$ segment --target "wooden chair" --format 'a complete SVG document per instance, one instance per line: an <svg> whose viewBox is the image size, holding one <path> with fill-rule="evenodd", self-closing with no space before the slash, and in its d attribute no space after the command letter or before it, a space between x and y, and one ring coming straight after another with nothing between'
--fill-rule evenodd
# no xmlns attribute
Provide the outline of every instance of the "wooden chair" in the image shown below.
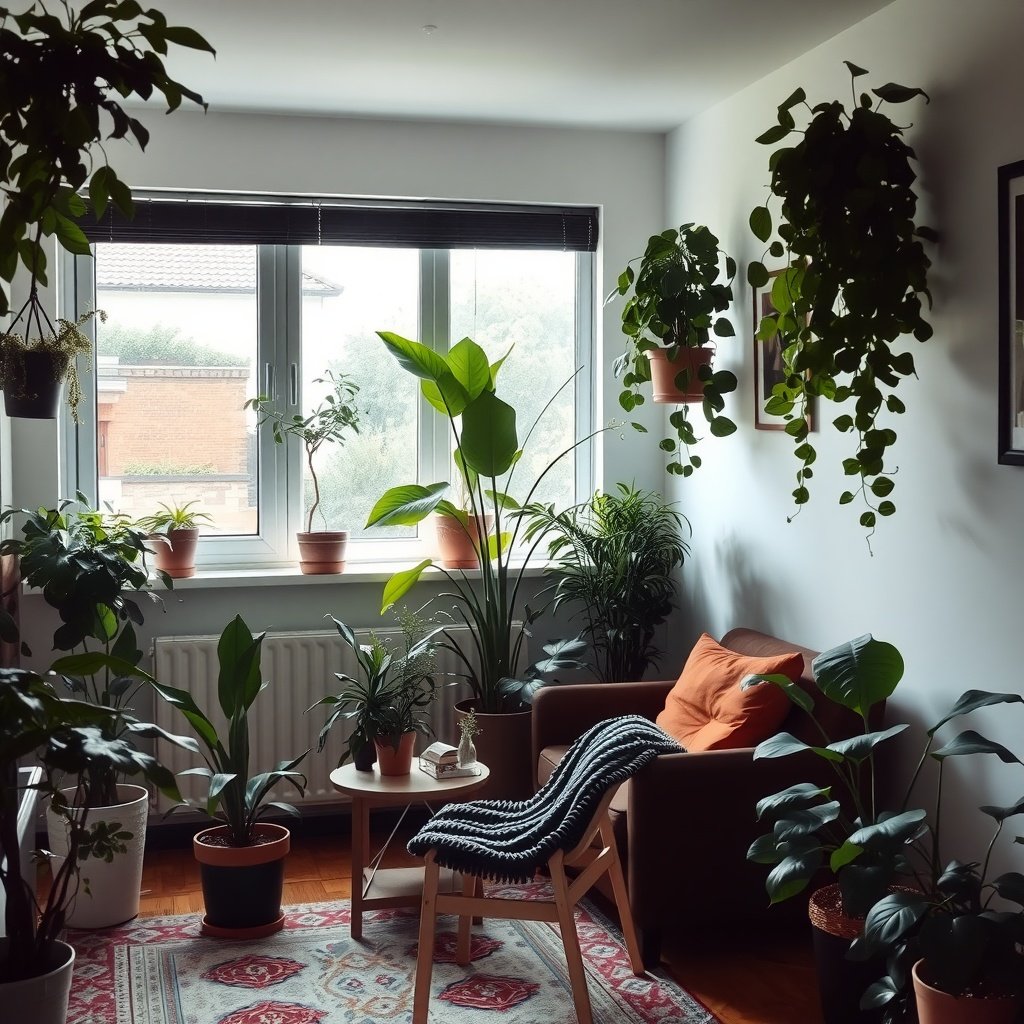
<svg viewBox="0 0 1024 1024"><path fill-rule="evenodd" d="M609 876L632 970L639 977L644 972L621 865L608 814L608 807L614 792L613 788L604 795L582 839L567 853L559 849L546 862L554 894L552 901L484 897L482 877L464 872L462 894L439 892L439 869L434 848L426 852L412 1023L426 1024L429 1005L437 915L455 913L459 918L456 960L463 967L470 963L471 922L484 917L558 923L564 948L575 1009L579 1024L592 1024L592 1013L584 966L574 919L574 907L606 872ZM598 832L601 838L601 849L591 845ZM566 875L566 867L579 870L573 878Z"/></svg>

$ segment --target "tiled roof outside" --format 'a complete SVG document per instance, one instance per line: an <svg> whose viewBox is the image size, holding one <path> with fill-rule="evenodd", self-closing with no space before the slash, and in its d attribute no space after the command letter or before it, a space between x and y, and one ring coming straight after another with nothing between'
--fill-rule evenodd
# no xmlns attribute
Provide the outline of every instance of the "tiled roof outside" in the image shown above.
<svg viewBox="0 0 1024 1024"><path fill-rule="evenodd" d="M216 245L181 246L175 245L148 245L101 243L97 247L96 270L98 290L217 292L233 292L250 293L256 290L256 261L253 248L248 246ZM342 293L344 287L322 276L303 271L302 292L306 295L335 296Z"/></svg>

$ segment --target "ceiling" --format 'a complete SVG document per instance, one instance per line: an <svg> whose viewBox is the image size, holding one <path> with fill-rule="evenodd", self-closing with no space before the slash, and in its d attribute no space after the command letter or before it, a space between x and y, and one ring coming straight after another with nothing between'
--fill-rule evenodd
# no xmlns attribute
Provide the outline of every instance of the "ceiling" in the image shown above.
<svg viewBox="0 0 1024 1024"><path fill-rule="evenodd" d="M204 95L212 109L335 116L560 125L666 131L887 5L890 0L171 0L163 8L172 23L199 29L217 50L217 58L174 48L168 62L172 74ZM849 54L851 60L870 65L870 54Z"/></svg>

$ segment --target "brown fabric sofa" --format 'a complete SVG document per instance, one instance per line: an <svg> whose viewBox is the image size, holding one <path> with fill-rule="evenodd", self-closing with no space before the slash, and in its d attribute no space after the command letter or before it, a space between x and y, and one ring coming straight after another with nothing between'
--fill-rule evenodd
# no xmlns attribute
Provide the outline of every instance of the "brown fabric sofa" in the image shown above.
<svg viewBox="0 0 1024 1024"><path fill-rule="evenodd" d="M812 754L753 761L753 747L660 756L620 787L610 804L614 830L625 866L630 905L640 936L645 964L657 964L664 932L668 929L698 940L712 931L781 926L806 912L806 900L796 899L770 909L765 888L767 867L746 861L747 847L765 829L754 817L757 800L795 783L809 781L832 785L828 767ZM553 686L538 691L533 704L533 751L538 785L544 783L570 743L599 720L624 714L639 714L654 720L664 705L673 681ZM798 651L804 655L804 674L799 683L813 694L819 718L832 738L852 735L864 728L858 717L822 697L814 687L811 663L817 652L747 628L736 628L722 637L721 645L745 655L762 656ZM810 743L821 743L808 716L795 706L781 728Z"/></svg>

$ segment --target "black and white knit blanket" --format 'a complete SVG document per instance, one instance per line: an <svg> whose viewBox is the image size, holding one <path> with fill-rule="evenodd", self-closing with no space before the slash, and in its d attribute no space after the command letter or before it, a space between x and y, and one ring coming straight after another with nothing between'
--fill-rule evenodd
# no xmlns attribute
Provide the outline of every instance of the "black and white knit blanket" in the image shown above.
<svg viewBox="0 0 1024 1024"><path fill-rule="evenodd" d="M526 882L557 850L570 851L581 841L606 790L621 783L660 754L682 752L683 748L652 722L640 716L625 716L601 721L574 742L542 788L526 801L476 801L449 805L440 810L408 843L408 850L419 857L435 849L437 862L443 867L505 882Z"/></svg>

